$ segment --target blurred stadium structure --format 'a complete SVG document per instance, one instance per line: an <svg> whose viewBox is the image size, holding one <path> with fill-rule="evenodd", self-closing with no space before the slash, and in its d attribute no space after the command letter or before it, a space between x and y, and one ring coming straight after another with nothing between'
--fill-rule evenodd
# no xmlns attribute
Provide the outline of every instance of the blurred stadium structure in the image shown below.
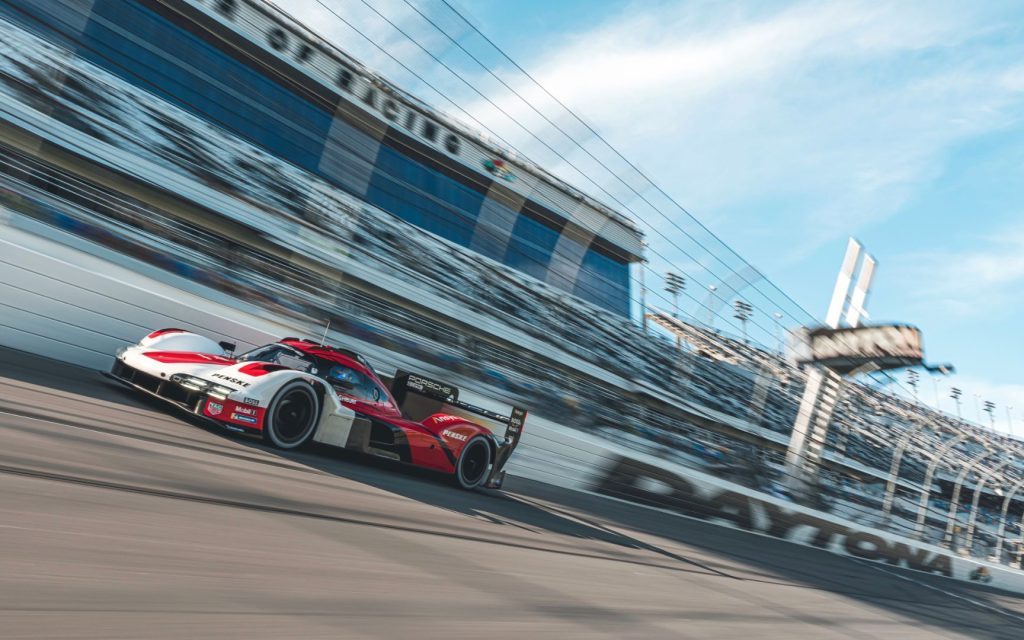
<svg viewBox="0 0 1024 640"><path fill-rule="evenodd" d="M175 1L149 0L0 0L0 199L5 225L39 233L58 228L103 249L108 259L128 258L283 315L330 322L339 332L479 381L551 420L788 499L807 499L788 494L784 456L811 368L794 364L781 354L781 318L811 324L813 319L769 291L756 271L696 239L692 229L678 229L695 245L677 249L696 266L675 269L669 302L654 287L633 289L645 272L642 223L615 212L490 139L425 106L261 0ZM1018 442L867 383L841 385L820 458L812 506L861 522L1019 566L1024 495L1024 459ZM679 294L699 305L694 314L678 313ZM745 300L733 316L729 305L742 289Z"/></svg>

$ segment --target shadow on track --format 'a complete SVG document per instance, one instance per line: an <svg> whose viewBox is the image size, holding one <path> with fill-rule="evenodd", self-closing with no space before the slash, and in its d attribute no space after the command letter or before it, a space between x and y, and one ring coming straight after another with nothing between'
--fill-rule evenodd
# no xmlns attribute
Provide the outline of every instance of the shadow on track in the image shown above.
<svg viewBox="0 0 1024 640"><path fill-rule="evenodd" d="M866 604L868 610L888 611L936 628L977 638L1017 638L1024 623L1024 600L998 590L863 562L761 536L518 478L509 479L504 492L465 492L435 473L318 446L295 452L284 452L264 446L259 440L231 435L197 421L196 426L223 439L225 449L240 450L228 441L271 454L277 458L450 513L454 527L462 516L496 527L498 545L513 537L517 546L555 553L572 553L570 545L552 543L551 535L597 542L576 554L703 575L703 588L754 602L759 599L744 583L771 585L792 593L761 602L787 615L830 629L829 621L815 619L814 612L801 605L807 589L836 593ZM125 407L126 411L145 409L167 410L165 404L139 395L91 371L20 352L0 348L0 376L80 396L75 402L101 401ZM842 633L841 621L832 631ZM779 606L778 599L785 598L786 607ZM508 537L499 533L508 526Z"/></svg>

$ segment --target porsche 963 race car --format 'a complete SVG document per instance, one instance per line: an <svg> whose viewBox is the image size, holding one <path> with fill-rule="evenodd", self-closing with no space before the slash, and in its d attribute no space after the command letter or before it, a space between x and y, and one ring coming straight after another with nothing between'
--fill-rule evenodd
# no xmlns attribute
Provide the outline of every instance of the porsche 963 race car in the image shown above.
<svg viewBox="0 0 1024 640"><path fill-rule="evenodd" d="M459 400L458 388L417 374L399 371L389 389L363 356L351 351L297 338L287 338L236 356L232 345L179 329L160 329L149 334L137 344L119 350L110 374L116 380L169 402L193 414L233 431L259 435L269 444L282 449L296 449L311 441L335 446L450 474L462 488L500 488L505 475L503 468L520 440L527 412L517 406L508 417ZM470 413L506 427L502 436L467 418L443 412L444 407Z"/></svg>

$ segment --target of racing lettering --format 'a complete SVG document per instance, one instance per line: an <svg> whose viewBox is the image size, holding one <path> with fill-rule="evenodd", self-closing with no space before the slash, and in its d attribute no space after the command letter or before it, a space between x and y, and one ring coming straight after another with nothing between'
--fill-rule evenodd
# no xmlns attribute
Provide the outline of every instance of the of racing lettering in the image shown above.
<svg viewBox="0 0 1024 640"><path fill-rule="evenodd" d="M462 434L449 430L442 431L442 436L448 437L454 439L461 441L467 441L470 436Z"/></svg>

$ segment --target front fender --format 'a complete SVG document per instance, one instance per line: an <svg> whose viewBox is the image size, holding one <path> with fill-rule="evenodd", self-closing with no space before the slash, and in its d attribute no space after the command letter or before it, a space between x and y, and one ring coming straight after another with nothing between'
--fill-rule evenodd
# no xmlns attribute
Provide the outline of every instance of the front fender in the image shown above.
<svg viewBox="0 0 1024 640"><path fill-rule="evenodd" d="M207 374L203 378L220 386L229 387L234 390L226 397L226 405L242 407L241 411L259 416L259 423L247 425L262 431L263 416L277 394L284 386L296 380L301 380L314 388L321 401L320 414L312 440L344 448L347 444L356 413L343 405L334 390L319 378L307 373L273 364L254 362L244 362Z"/></svg>
<svg viewBox="0 0 1024 640"><path fill-rule="evenodd" d="M139 341L138 346L148 350L159 351L206 353L218 356L228 355L219 343L207 337L180 329L161 329L152 332Z"/></svg>
<svg viewBox="0 0 1024 640"><path fill-rule="evenodd" d="M324 387L319 379L310 374L272 364L256 362L241 362L197 376L209 382L233 390L229 397L240 400L246 397L251 405L266 407L281 388L286 384L296 379L302 380L315 387Z"/></svg>

